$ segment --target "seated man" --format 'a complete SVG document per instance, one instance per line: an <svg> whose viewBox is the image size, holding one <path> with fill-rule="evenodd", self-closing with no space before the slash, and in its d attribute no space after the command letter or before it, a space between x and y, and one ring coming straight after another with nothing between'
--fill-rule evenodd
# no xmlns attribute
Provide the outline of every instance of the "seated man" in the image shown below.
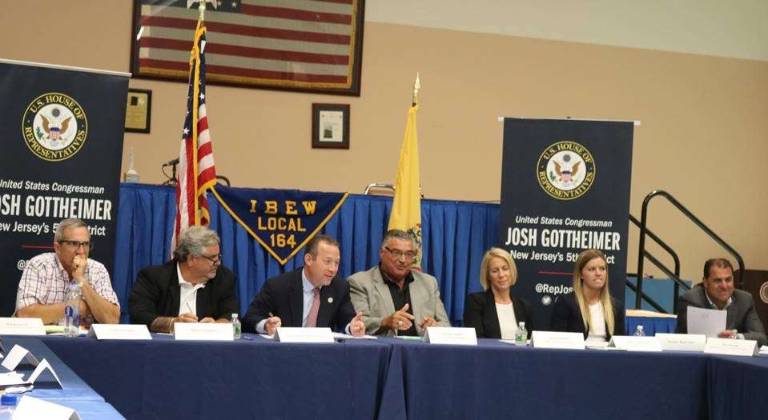
<svg viewBox="0 0 768 420"><path fill-rule="evenodd" d="M91 247L90 234L86 223L79 219L69 218L60 222L56 228L53 245L54 252L44 253L34 257L27 262L18 286L16 305L16 316L41 318L44 324L55 324L63 320L66 295L70 284L76 282L80 285L82 296L79 311L82 325L87 326L94 322L115 324L119 322L120 311L118 299L112 288L109 274L103 264L88 258Z"/></svg>
<svg viewBox="0 0 768 420"><path fill-rule="evenodd" d="M181 232L171 261L163 265L144 268L139 273L129 298L129 310L132 323L146 324L152 332L172 332L174 322L230 322L231 314L239 313L239 303L235 293L235 274L221 265L220 242L218 235L213 231L203 226L192 226Z"/></svg>
<svg viewBox="0 0 768 420"><path fill-rule="evenodd" d="M350 300L349 287L347 283L337 276L340 260L340 251L338 241L326 235L317 235L309 242L304 259L305 265L297 270L285 273L268 280L250 305L244 320L244 330L272 335L279 326L294 327L327 327L357 336L364 335L365 329L360 314L356 315Z"/></svg>
<svg viewBox="0 0 768 420"><path fill-rule="evenodd" d="M764 328L755 310L753 298L751 294L745 291L734 289L733 267L728 259L717 258L707 260L704 266L704 275L702 283L694 287L683 295L680 300L677 323L677 333L687 333L687 310L689 306L727 311L725 331L720 332L719 336L726 338L737 338L757 340L759 345L764 345L768 343Z"/></svg>
<svg viewBox="0 0 768 420"><path fill-rule="evenodd" d="M413 262L417 254L413 237L407 232L400 230L390 230L385 234L380 251L380 264L366 271L356 273L349 277L352 302L357 311L361 311L368 334L385 335L394 335L396 331L404 335L423 335L427 327L434 326L450 327L450 323L439 294L437 280L432 276L412 269Z"/></svg>

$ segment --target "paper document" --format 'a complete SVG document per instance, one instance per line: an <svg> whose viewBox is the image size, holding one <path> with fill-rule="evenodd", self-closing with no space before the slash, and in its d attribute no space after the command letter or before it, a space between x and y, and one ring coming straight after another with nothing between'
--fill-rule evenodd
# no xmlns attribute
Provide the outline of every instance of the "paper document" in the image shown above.
<svg viewBox="0 0 768 420"><path fill-rule="evenodd" d="M690 334L703 334L709 337L717 337L719 333L726 329L726 323L727 311L723 310L719 310L707 309L690 306L687 307L687 332Z"/></svg>

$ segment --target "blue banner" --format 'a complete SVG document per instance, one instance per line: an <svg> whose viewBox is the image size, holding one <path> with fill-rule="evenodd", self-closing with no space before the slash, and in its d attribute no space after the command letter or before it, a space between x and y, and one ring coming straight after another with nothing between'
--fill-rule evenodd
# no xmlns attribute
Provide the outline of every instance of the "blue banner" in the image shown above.
<svg viewBox="0 0 768 420"><path fill-rule="evenodd" d="M573 266L579 253L588 248L600 249L605 253L609 267L609 286L613 297L623 301L626 270L628 221L631 177L633 122L618 122L515 119L505 118L500 217L499 246L510 251L518 267L518 281L512 292L535 305L535 325L542 329L549 326L552 304L557 296L571 291Z"/></svg>
<svg viewBox="0 0 768 420"><path fill-rule="evenodd" d="M67 217L79 217L89 224L94 245L89 257L104 263L111 272L114 250L114 225L116 218L128 81L127 76L61 68L42 67L31 64L0 61L0 141L2 148L0 155L0 250L0 316L8 316L14 312L17 285L26 260L40 253L53 250L53 233L58 222Z"/></svg>
<svg viewBox="0 0 768 420"><path fill-rule="evenodd" d="M233 218L283 266L315 236L336 213L347 198L348 193L310 192L295 190L257 189L229 188L217 184L213 192L220 203Z"/></svg>

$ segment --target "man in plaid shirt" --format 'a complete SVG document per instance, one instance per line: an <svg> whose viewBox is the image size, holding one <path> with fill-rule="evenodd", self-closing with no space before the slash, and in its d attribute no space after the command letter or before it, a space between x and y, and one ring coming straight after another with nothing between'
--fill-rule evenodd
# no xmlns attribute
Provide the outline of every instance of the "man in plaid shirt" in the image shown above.
<svg viewBox="0 0 768 420"><path fill-rule="evenodd" d="M111 285L109 274L103 264L88 258L91 246L89 230L86 223L79 219L70 218L64 220L57 226L54 236L54 252L45 253L34 257L27 262L18 286L16 304L16 316L41 318L44 324L56 324L63 320L66 294L71 283L78 282L82 291L82 299L80 303L81 322L87 327L94 322L115 324L119 322L120 312L119 303Z"/></svg>

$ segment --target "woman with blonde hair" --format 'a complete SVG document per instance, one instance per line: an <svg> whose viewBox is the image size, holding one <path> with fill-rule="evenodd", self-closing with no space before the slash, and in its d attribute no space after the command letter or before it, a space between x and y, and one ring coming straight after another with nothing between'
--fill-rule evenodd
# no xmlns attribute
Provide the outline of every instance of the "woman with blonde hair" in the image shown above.
<svg viewBox="0 0 768 420"><path fill-rule="evenodd" d="M611 297L608 284L608 273L605 255L599 250L589 249L580 253L574 267L573 278L573 292L562 296L555 302L552 318L552 329L556 331L581 332L588 341L608 341L614 335L625 335L624 314L624 308L621 302Z"/></svg>
<svg viewBox="0 0 768 420"><path fill-rule="evenodd" d="M517 270L510 253L500 248L492 248L485 253L481 263L479 280L485 291L468 295L465 303L463 323L465 327L475 327L478 338L494 338L513 339L518 328L518 322L524 322L528 331L532 331L530 306L524 300L514 297L511 292L511 288L517 283Z"/></svg>

